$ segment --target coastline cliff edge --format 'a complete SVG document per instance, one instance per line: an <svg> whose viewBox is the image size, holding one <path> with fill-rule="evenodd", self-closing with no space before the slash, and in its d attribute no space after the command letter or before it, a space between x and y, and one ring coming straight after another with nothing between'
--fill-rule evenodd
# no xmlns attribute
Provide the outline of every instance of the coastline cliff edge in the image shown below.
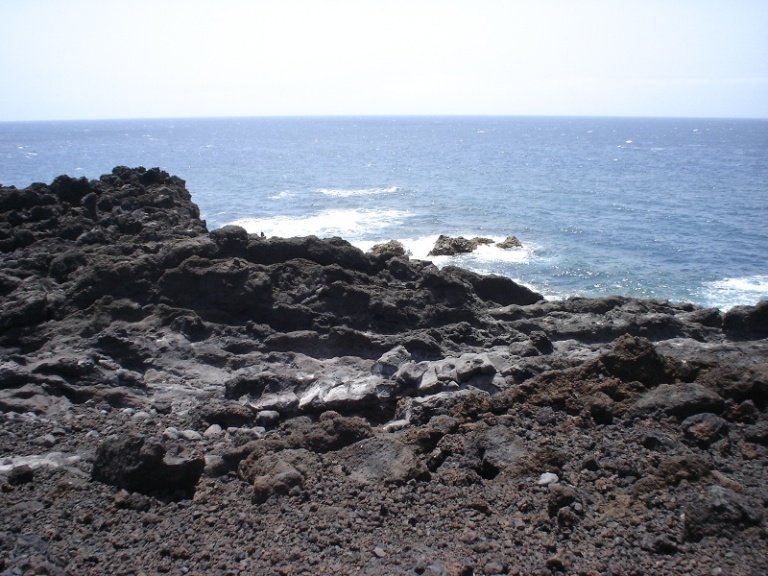
<svg viewBox="0 0 768 576"><path fill-rule="evenodd" d="M340 238L265 238L231 225L209 232L183 180L158 169L118 167L98 180L63 176L22 189L0 188L0 574L241 573L284 574L751 574L768 572L768 301L723 311L684 304L619 297L550 301L509 279L413 259L386 247L365 253Z"/></svg>

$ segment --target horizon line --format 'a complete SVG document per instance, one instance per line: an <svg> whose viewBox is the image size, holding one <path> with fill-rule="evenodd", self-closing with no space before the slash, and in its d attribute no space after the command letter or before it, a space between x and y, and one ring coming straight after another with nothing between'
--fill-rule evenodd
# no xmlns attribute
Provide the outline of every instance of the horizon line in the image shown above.
<svg viewBox="0 0 768 576"><path fill-rule="evenodd" d="M627 119L650 120L730 120L763 121L768 120L768 116L686 116L664 115L607 115L585 114L471 114L446 113L424 114L398 114L372 113L370 114L275 114L251 115L152 116L104 117L80 118L59 118L0 120L0 124L43 123L97 122L148 121L177 120L181 121L200 120L239 120L272 119L366 119L406 118L410 119L419 118L507 118L572 119L576 118L591 119Z"/></svg>

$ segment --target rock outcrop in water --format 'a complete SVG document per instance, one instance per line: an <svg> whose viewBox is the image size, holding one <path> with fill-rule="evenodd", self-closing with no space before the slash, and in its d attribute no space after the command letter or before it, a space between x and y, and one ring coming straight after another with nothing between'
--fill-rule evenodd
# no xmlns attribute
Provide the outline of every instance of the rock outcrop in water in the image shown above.
<svg viewBox="0 0 768 576"><path fill-rule="evenodd" d="M481 237L475 237L468 239L462 236L452 237L440 234L428 256L452 256L474 252L479 247L483 245L494 245L499 248L504 249L511 249L522 248L522 243L514 236L508 236L502 241L498 243L489 238Z"/></svg>
<svg viewBox="0 0 768 576"><path fill-rule="evenodd" d="M768 302L729 311L619 297L549 301L508 279L410 259L393 244L365 254L339 238L264 238L230 226L209 232L183 181L160 170L119 168L95 181L60 176L53 183L0 189L0 364L0 573L96 574L145 572L303 574L624 574L658 572L674 574L749 574L765 572L768 441Z"/></svg>

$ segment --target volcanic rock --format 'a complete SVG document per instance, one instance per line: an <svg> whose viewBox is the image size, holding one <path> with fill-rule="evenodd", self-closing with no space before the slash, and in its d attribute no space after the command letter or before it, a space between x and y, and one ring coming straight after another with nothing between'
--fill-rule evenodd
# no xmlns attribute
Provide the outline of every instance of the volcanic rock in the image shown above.
<svg viewBox="0 0 768 576"><path fill-rule="evenodd" d="M164 446L154 439L135 434L107 438L98 448L92 470L92 479L142 494L165 493L189 495L194 489L203 471L205 463L201 456L182 457L176 456L167 456Z"/></svg>
<svg viewBox="0 0 768 576"><path fill-rule="evenodd" d="M681 384L662 384L642 396L632 408L634 414L650 414L656 412L672 415L682 418L704 412L720 412L724 405L723 399L715 392L699 384L693 383L685 383Z"/></svg>
<svg viewBox="0 0 768 576"><path fill-rule="evenodd" d="M393 437L387 436L374 437L349 446L342 451L339 456L345 463L345 471L353 481L364 484L379 483L403 483L412 479L426 479L430 474L423 461L419 459L411 449Z"/></svg>
<svg viewBox="0 0 768 576"><path fill-rule="evenodd" d="M718 486L710 486L708 490L703 492L699 501L690 505L685 512L684 530L686 538L692 541L697 541L705 536L738 531L761 524L765 512L760 504L736 493L729 489Z"/></svg>
<svg viewBox="0 0 768 576"><path fill-rule="evenodd" d="M120 167L96 180L62 177L22 189L0 187L0 522L0 571L4 573L97 574L111 573L398 574L429 573L590 574L767 574L765 502L768 454L768 356L763 303L728 311L619 296L549 300L509 279L413 259L393 245L366 254L340 238L266 238L232 225L209 232L183 181L158 169Z"/></svg>
<svg viewBox="0 0 768 576"><path fill-rule="evenodd" d="M396 256L404 257L409 256L408 252L405 247L401 242L395 240L391 240L387 242L374 245L371 249L371 252L376 255L391 257Z"/></svg>
<svg viewBox="0 0 768 576"><path fill-rule="evenodd" d="M464 238L463 236L455 237L440 235L436 241L434 246L428 255L433 256L451 256L460 254L473 252L477 247L481 245L494 243L492 239L477 237L470 239Z"/></svg>
<svg viewBox="0 0 768 576"><path fill-rule="evenodd" d="M735 306L726 313L723 319L723 330L731 337L737 339L759 339L768 337L768 300L764 300L753 306Z"/></svg>
<svg viewBox="0 0 768 576"><path fill-rule="evenodd" d="M496 244L497 247L504 249L508 249L521 248L522 244L519 239L514 236L507 236L504 240Z"/></svg>

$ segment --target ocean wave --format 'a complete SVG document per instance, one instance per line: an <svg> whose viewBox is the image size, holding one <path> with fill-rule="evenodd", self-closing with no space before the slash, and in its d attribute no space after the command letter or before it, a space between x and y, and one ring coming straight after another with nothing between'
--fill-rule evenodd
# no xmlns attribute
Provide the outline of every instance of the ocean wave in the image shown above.
<svg viewBox="0 0 768 576"><path fill-rule="evenodd" d="M305 216L295 217L286 215L264 218L242 218L229 223L245 228L250 233L263 233L267 236L290 237L314 235L323 238L338 236L351 241L362 238L393 225L399 224L411 215L406 211L390 209L377 210L373 209L351 209L335 210L331 209Z"/></svg>
<svg viewBox="0 0 768 576"><path fill-rule="evenodd" d="M707 305L726 310L738 305L753 305L763 299L768 299L768 275L751 275L753 276L726 278L705 283L703 289L703 296Z"/></svg>
<svg viewBox="0 0 768 576"><path fill-rule="evenodd" d="M349 197L388 194L397 192L401 189L396 186L391 186L387 187L374 187L355 189L346 189L324 188L317 189L316 192L325 195L335 197Z"/></svg>

